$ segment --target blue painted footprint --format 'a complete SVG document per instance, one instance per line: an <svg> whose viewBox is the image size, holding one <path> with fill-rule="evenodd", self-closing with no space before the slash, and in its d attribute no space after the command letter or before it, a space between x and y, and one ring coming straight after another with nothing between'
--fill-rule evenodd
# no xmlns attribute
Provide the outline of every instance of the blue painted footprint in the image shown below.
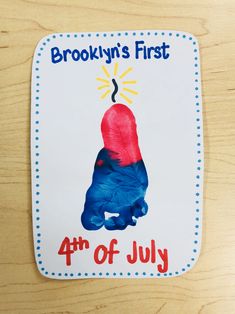
<svg viewBox="0 0 235 314"><path fill-rule="evenodd" d="M104 226L108 230L124 230L128 225L135 226L138 218L147 214L148 206L144 199L148 183L148 179L146 169L139 149L135 118L131 110L125 106L120 104L116 104L107 110L102 120L101 129L104 142L104 147L99 152L95 163L92 183L86 194L86 199L81 219L84 228L88 230L97 230ZM110 213L114 215L106 219L104 213Z"/></svg>

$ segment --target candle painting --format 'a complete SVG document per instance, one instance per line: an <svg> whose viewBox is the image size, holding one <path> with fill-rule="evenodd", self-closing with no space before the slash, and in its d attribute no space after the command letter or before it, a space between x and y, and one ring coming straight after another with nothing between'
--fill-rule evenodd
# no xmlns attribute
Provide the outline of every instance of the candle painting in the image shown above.
<svg viewBox="0 0 235 314"><path fill-rule="evenodd" d="M118 85L115 78L118 74L118 63L115 63L113 77L109 82L110 75L106 67L102 67L107 78L97 78L97 80L106 83L97 88L107 88L107 90L101 97L102 99L111 94L111 98L114 103L104 114L101 124L101 129L104 146L99 152L95 163L92 183L87 192L84 210L82 214L82 223L84 227L89 230L95 230L99 229L103 226L108 230L122 230L129 226L135 226L138 218L147 214L148 206L144 199L148 183L147 173L142 158L138 142L137 128L135 118L131 110L126 105L115 103L115 97L118 91ZM129 68L119 76L120 80L132 70ZM134 90L124 87L123 89L135 94L138 93ZM121 93L122 97L131 104L131 99ZM124 85L136 83L135 81L124 81ZM105 219L105 212L113 214L109 218ZM111 82L113 86L113 92L111 93Z"/></svg>

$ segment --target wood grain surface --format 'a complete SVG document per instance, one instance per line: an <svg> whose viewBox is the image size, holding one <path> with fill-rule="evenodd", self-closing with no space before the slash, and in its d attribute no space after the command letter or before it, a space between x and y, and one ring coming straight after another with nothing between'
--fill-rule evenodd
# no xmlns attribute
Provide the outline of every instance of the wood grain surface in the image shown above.
<svg viewBox="0 0 235 314"><path fill-rule="evenodd" d="M177 0L173 1L139 0L83 0L44 0L40 1L28 0L23 1L0 0L0 21L1 25L0 48L0 99L0 290L0 313L44 314L96 313L134 313L213 314L235 313L235 151L235 107L235 0ZM66 32L123 30L128 29L167 29L187 31L197 36L200 46L202 74L205 155L205 175L203 233L203 242L201 255L197 264L191 271L181 277L168 279L120 279L99 279L64 281L49 280L41 276L36 268L33 252L31 214L30 151L30 85L32 57L37 42L45 35L55 32Z"/></svg>

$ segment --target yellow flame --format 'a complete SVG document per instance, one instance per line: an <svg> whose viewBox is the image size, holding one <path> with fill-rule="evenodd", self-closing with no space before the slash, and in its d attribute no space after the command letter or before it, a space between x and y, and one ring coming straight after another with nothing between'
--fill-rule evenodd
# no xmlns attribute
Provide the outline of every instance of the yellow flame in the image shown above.
<svg viewBox="0 0 235 314"><path fill-rule="evenodd" d="M125 85L128 84L135 84L138 82L135 80L132 80L128 81L124 81L121 83Z"/></svg>
<svg viewBox="0 0 235 314"><path fill-rule="evenodd" d="M99 77L95 79L98 81L103 82L109 84L109 80L107 80Z"/></svg>
<svg viewBox="0 0 235 314"><path fill-rule="evenodd" d="M122 80L126 75L130 73L133 69L132 67L129 67L123 72L118 76L119 69L119 65L117 61L114 65L112 73L111 71L110 73L104 64L102 67L102 71L104 72L105 76L105 78L99 77L96 78L96 80L103 83L103 84L97 87L98 90L102 90L107 88L109 90L107 90L99 97L102 99L106 98L111 92L112 78L115 77L119 79L121 84L124 85L122 89L122 92L119 92L119 96L124 99L126 103L131 104L133 103L132 99L129 98L124 92L124 91L129 93L133 95L137 95L138 93L137 91L130 88L124 87L127 85L132 84L132 85L137 83L137 81L135 80Z"/></svg>
<svg viewBox="0 0 235 314"><path fill-rule="evenodd" d="M128 88L124 88L122 89L134 95L137 95L139 93L136 91Z"/></svg>
<svg viewBox="0 0 235 314"><path fill-rule="evenodd" d="M110 75L108 71L105 66L102 66L102 68L105 74L109 79L110 77Z"/></svg>
<svg viewBox="0 0 235 314"><path fill-rule="evenodd" d="M114 76L116 76L118 72L118 63L115 63L114 68Z"/></svg>
<svg viewBox="0 0 235 314"><path fill-rule="evenodd" d="M104 89L105 88L110 87L110 84L105 84L107 85L102 85L98 87L98 90Z"/></svg>
<svg viewBox="0 0 235 314"><path fill-rule="evenodd" d="M111 91L112 90L108 90L103 94L101 95L101 99L104 99Z"/></svg>
<svg viewBox="0 0 235 314"><path fill-rule="evenodd" d="M132 100L125 95L126 94L120 93L120 96L125 100L129 103L127 104L131 104L132 102Z"/></svg>
<svg viewBox="0 0 235 314"><path fill-rule="evenodd" d="M129 67L127 70L122 73L119 77L121 79L134 69L131 68L133 67Z"/></svg>

